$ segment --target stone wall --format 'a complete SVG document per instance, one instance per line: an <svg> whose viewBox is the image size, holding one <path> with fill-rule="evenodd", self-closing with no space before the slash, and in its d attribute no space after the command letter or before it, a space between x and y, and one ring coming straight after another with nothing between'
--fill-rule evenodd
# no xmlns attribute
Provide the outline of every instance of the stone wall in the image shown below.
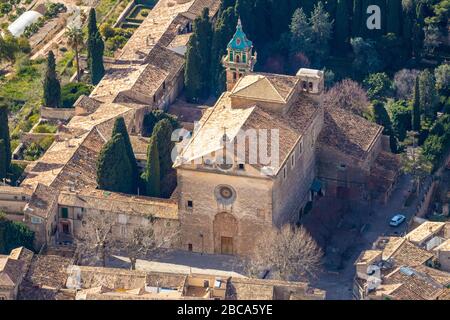
<svg viewBox="0 0 450 320"><path fill-rule="evenodd" d="M57 108L41 107L41 118L53 120L60 120L67 121L71 119L75 114L75 109L73 108Z"/></svg>
<svg viewBox="0 0 450 320"><path fill-rule="evenodd" d="M310 188L315 176L316 170L316 148L318 135L322 128L323 122L323 112L318 114L304 134L300 141L291 152L286 162L281 169L274 185L273 198L274 196L273 215L273 222L278 227L289 222L296 222L299 212L309 200Z"/></svg>

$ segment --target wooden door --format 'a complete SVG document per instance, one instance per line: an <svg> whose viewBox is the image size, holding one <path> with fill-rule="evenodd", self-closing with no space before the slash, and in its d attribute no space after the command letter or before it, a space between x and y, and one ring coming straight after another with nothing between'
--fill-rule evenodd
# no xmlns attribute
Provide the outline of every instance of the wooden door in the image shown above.
<svg viewBox="0 0 450 320"><path fill-rule="evenodd" d="M221 253L224 254L229 254L229 255L233 254L233 238L231 237L221 237Z"/></svg>

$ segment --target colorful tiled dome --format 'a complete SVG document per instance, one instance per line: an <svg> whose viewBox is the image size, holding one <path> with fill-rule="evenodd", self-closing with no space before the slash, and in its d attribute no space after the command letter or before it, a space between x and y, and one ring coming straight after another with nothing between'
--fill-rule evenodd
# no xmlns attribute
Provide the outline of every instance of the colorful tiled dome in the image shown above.
<svg viewBox="0 0 450 320"><path fill-rule="evenodd" d="M239 17L235 34L231 40L228 44L228 48L235 50L243 51L253 46L252 41L248 40L246 35L243 31L241 21Z"/></svg>

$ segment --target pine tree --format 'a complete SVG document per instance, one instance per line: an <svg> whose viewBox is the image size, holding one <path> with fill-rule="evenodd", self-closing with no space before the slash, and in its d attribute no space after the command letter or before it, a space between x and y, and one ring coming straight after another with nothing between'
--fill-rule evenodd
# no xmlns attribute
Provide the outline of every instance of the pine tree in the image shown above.
<svg viewBox="0 0 450 320"><path fill-rule="evenodd" d="M147 162L144 173L142 174L142 178L144 182L145 186L145 195L152 197L160 197L161 189L160 166L158 149L156 139L154 135L150 139L147 152Z"/></svg>
<svg viewBox="0 0 450 320"><path fill-rule="evenodd" d="M91 8L89 13L88 28L88 41L87 46L88 52L87 56L88 60L88 65L90 72L91 82L94 86L99 83L105 72L103 61L104 47L104 43L97 26L95 9Z"/></svg>
<svg viewBox="0 0 450 320"><path fill-rule="evenodd" d="M54 56L53 51L49 51L47 61L47 68L44 81L44 100L45 106L50 107L56 108L60 107L61 103L61 90L60 83L57 77L56 70L56 65Z"/></svg>
<svg viewBox="0 0 450 320"><path fill-rule="evenodd" d="M139 175L137 163L131 143L124 119L123 117L118 117L115 121L112 133L112 137L118 134L121 134L124 140L126 150L129 161L132 168L133 173L132 177L134 182L133 192L136 192L138 181L138 175Z"/></svg>
<svg viewBox="0 0 450 320"><path fill-rule="evenodd" d="M97 164L97 180L98 188L104 190L132 194L135 187L135 181L133 181L133 173L131 164L127 155L125 140L121 134L116 134L105 144L100 152Z"/></svg>
<svg viewBox="0 0 450 320"><path fill-rule="evenodd" d="M11 161L10 138L9 134L8 117L8 109L6 105L0 104L0 179L6 178L10 167Z"/></svg>
<svg viewBox="0 0 450 320"><path fill-rule="evenodd" d="M174 147L174 143L171 139L173 128L168 119L163 119L156 124L153 131L153 135L156 140L158 150L160 162L160 175L161 181L167 174L171 170L172 164L171 154Z"/></svg>
<svg viewBox="0 0 450 320"><path fill-rule="evenodd" d="M417 132L420 132L421 128L420 118L421 114L420 98L419 81L419 77L416 77L415 85L414 90L413 106L412 117L412 129Z"/></svg>

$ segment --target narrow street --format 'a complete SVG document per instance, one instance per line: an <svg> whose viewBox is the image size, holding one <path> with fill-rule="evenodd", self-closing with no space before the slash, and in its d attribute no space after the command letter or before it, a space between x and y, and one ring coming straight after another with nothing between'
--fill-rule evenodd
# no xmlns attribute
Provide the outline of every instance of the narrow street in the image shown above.
<svg viewBox="0 0 450 320"><path fill-rule="evenodd" d="M404 234L407 231L408 223L412 218L418 202L424 191L422 187L422 194L414 200L412 204L406 208L402 207L412 185L411 180L409 176L402 176L400 179L389 200L385 205L378 204L373 206L373 213L366 222L367 226L353 252L350 258L344 262L344 268L338 272L334 272L325 270L317 280L311 282L312 285L327 291L327 299L336 300L345 300L352 299L352 292L353 280L355 273L354 263L362 251L371 249L373 242L380 236L395 236ZM402 225L396 228L389 226L389 221L391 217L398 213L405 215L407 219Z"/></svg>

